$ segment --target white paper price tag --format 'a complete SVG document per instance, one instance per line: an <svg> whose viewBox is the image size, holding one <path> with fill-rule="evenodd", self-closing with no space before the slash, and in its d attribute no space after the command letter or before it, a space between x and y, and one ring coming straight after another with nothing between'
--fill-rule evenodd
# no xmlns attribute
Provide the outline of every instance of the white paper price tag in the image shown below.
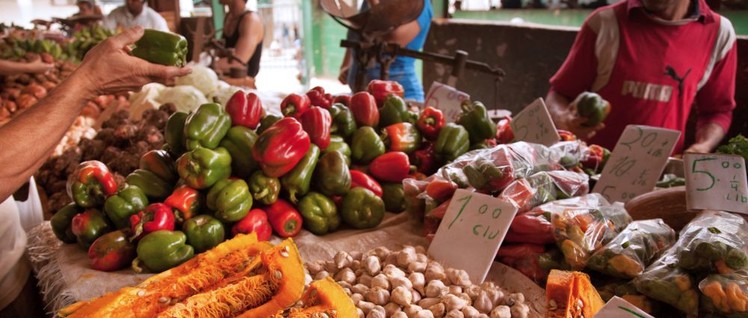
<svg viewBox="0 0 748 318"><path fill-rule="evenodd" d="M440 110L444 113L447 122L456 122L462 112L461 106L462 102L470 100L470 95L460 91L448 85L437 82L434 81L426 96L424 106L431 106Z"/></svg>
<svg viewBox="0 0 748 318"><path fill-rule="evenodd" d="M595 315L594 318L655 318L648 314L637 307L631 304L625 300L617 296L613 296Z"/></svg>
<svg viewBox="0 0 748 318"><path fill-rule="evenodd" d="M515 141L521 141L542 144L546 146L550 146L558 142L560 138L547 108L542 98L538 98L515 116L512 119L510 124L515 136Z"/></svg>
<svg viewBox="0 0 748 318"><path fill-rule="evenodd" d="M455 193L444 217L429 248L429 254L437 260L446 266L465 269L472 282L478 284L483 282L493 262L495 256L517 211L516 207L509 203L491 196L462 189L458 189Z"/></svg>
<svg viewBox="0 0 748 318"><path fill-rule="evenodd" d="M748 214L748 183L746 179L746 172L745 161L743 157L735 155L703 154L685 154L684 159L688 209L702 209L721 210Z"/></svg>
<svg viewBox="0 0 748 318"><path fill-rule="evenodd" d="M679 131L653 127L636 125L628 125L621 136L603 170L600 179L595 186L594 191L601 194L610 202L625 202L641 194L651 191L655 186L680 135Z"/></svg>

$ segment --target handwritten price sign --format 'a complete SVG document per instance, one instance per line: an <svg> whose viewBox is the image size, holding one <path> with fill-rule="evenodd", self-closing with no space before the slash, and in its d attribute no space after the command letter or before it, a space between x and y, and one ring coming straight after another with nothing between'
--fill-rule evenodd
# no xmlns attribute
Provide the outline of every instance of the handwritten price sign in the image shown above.
<svg viewBox="0 0 748 318"><path fill-rule="evenodd" d="M471 96L448 85L437 82L434 81L426 96L424 106L431 106L440 110L444 113L447 122L456 122L462 112L461 105L464 101L469 101Z"/></svg>
<svg viewBox="0 0 748 318"><path fill-rule="evenodd" d="M639 195L652 190L655 186L680 135L679 131L646 126L628 125L624 131L613 151L602 172L600 179L595 186L594 191L601 194L610 202L625 202Z"/></svg>
<svg viewBox="0 0 748 318"><path fill-rule="evenodd" d="M560 138L547 108L542 98L538 98L534 102L527 106L512 119L511 126L515 136L515 141L522 141L541 144L550 146L558 142Z"/></svg>
<svg viewBox="0 0 748 318"><path fill-rule="evenodd" d="M455 193L444 217L429 248L429 254L437 260L450 267L465 269L474 283L482 283L487 275L496 254L517 211L516 207L509 203L491 196L477 193L462 189L458 189Z"/></svg>
<svg viewBox="0 0 748 318"><path fill-rule="evenodd" d="M654 318L637 307L631 304L625 300L617 296L613 296L595 315L594 318Z"/></svg>
<svg viewBox="0 0 748 318"><path fill-rule="evenodd" d="M744 157L733 155L701 154L685 154L684 158L686 177L687 203L688 209L703 209L722 210L748 214L748 183L746 179L746 171Z"/></svg>

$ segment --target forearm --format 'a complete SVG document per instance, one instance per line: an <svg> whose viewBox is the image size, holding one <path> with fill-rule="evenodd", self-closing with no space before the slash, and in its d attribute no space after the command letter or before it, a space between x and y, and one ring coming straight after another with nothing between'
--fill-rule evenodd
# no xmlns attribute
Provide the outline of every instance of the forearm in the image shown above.
<svg viewBox="0 0 748 318"><path fill-rule="evenodd" d="M551 89L548 94L545 101L551 116L557 129L569 130L568 123L569 118L572 111L570 106L570 102L568 98L558 93Z"/></svg>
<svg viewBox="0 0 748 318"><path fill-rule="evenodd" d="M713 151L719 144L726 134L725 130L718 124L712 122L701 125L696 131L695 140L693 145L686 150L686 152L693 152L708 153Z"/></svg>
<svg viewBox="0 0 748 318"><path fill-rule="evenodd" d="M28 72L28 69L26 63L15 62L6 60L0 60L0 75L12 75L26 73Z"/></svg>

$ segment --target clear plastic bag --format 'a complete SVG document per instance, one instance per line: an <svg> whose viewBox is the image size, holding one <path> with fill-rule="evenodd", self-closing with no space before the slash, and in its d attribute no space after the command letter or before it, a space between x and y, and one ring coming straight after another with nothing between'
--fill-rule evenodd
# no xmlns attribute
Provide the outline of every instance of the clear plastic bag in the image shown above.
<svg viewBox="0 0 748 318"><path fill-rule="evenodd" d="M676 240L676 232L660 219L649 220L635 221L631 223L611 241L592 255L587 263L587 267L599 272L612 276L622 278L634 278L643 272L645 268L665 250L671 247Z"/></svg>
<svg viewBox="0 0 748 318"><path fill-rule="evenodd" d="M689 272L698 273L715 273L726 274L736 270L745 268L748 264L748 222L740 216L728 212L716 211L704 211L682 229L680 233L680 238L677 245L678 266Z"/></svg>
<svg viewBox="0 0 748 318"><path fill-rule="evenodd" d="M669 304L690 317L696 317L699 307L699 294L696 288L695 282L689 273L681 269L676 265L678 261L673 247L669 249L640 275L634 279L634 284L639 292L648 297Z"/></svg>
<svg viewBox="0 0 748 318"><path fill-rule="evenodd" d="M552 201L588 194L589 192L589 177L585 174L570 171L558 170L556 171L544 171L536 173L527 178L518 179L509 184L501 193L498 197L514 204L518 209L518 213L523 213L539 205Z"/></svg>
<svg viewBox="0 0 748 318"><path fill-rule="evenodd" d="M748 316L748 271L744 270L740 270L729 274L712 274L703 279L698 285L699 289L702 293L701 306L704 313L716 313L728 315L731 317L737 316L744 317Z"/></svg>

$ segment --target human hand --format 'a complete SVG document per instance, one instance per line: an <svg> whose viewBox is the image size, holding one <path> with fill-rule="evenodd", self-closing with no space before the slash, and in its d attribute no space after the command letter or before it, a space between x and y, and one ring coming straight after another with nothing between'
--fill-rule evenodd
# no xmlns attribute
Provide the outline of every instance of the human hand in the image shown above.
<svg viewBox="0 0 748 318"><path fill-rule="evenodd" d="M340 72L338 78L339 82L346 85L348 84L348 80L349 68L351 67L347 66L343 66L345 67L341 67Z"/></svg>
<svg viewBox="0 0 748 318"><path fill-rule="evenodd" d="M683 152L686 153L709 153L711 152L711 148L710 146L703 143L694 143Z"/></svg>
<svg viewBox="0 0 748 318"><path fill-rule="evenodd" d="M108 39L94 47L87 53L80 66L75 73L86 81L89 89L93 95L106 95L139 90L143 85L153 82L164 83L173 78L191 73L191 69L186 67L181 68L154 64L144 60L130 55L128 46L134 43L144 35L143 27L134 27L125 30L121 33Z"/></svg>
<svg viewBox="0 0 748 318"><path fill-rule="evenodd" d="M35 74L42 74L47 72L53 68L55 64L43 62L41 59L37 59L33 61L26 64L26 68L28 69L28 73Z"/></svg>
<svg viewBox="0 0 748 318"><path fill-rule="evenodd" d="M562 114L556 116L554 119L557 129L570 131L580 139L584 140L588 140L595 136L597 132L606 127L602 122L594 126L588 126L584 125L589 119L579 115L576 108L576 104L572 101L569 105L569 109Z"/></svg>

